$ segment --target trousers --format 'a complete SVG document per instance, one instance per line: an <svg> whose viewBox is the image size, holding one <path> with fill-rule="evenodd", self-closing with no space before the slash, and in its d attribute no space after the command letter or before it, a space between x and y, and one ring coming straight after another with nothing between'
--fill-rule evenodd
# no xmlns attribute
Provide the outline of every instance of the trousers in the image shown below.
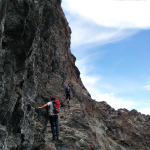
<svg viewBox="0 0 150 150"><path fill-rule="evenodd" d="M50 117L51 130L54 138L56 136L59 137L59 115L53 115L51 116Z"/></svg>

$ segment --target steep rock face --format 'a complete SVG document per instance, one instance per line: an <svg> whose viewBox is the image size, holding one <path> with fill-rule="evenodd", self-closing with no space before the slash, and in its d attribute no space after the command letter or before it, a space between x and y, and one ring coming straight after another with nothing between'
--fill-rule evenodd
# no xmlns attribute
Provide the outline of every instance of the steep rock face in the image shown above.
<svg viewBox="0 0 150 150"><path fill-rule="evenodd" d="M148 116L142 115L134 110L130 112L124 109L116 111L104 102L96 102L91 99L90 95L81 82L79 70L75 67L75 58L70 51L70 36L71 32L61 7L61 0L2 0L0 3L0 83L0 102L1 106L0 111L0 149L5 150L22 150L67 149L86 149L119 150L132 149L146 150L150 149L150 133L149 129L150 125L150 117ZM60 127L61 137L60 141L52 142L51 139L51 134L47 127L47 122L48 118L46 109L41 110L37 110L36 107L42 105L47 102L51 95L59 99L65 106L64 93L64 89L68 84L71 86L73 94L71 108L63 107L60 116Z"/></svg>
<svg viewBox="0 0 150 150"><path fill-rule="evenodd" d="M34 148L42 149L44 146L44 134L41 133L46 129L47 118L46 111L43 110L41 118L35 108L46 103L48 98L53 95L61 100L64 99L64 89L69 83L73 90L75 99L76 100L88 96L88 92L84 88L79 77L80 73L74 64L75 62L75 58L70 51L70 37L71 31L65 18L61 6L61 0L17 0L13 1L9 0L3 0L0 4L1 9L0 17L1 21L0 30L0 48L1 46L0 55L0 102L1 106L0 111L0 132L1 136L0 149L36 149ZM84 96L77 93L84 91ZM78 91L74 89L78 87Z"/></svg>

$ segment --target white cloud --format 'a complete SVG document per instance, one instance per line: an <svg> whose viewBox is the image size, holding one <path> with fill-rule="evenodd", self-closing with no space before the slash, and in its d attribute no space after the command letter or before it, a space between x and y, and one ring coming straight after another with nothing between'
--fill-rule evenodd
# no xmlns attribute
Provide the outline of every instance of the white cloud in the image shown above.
<svg viewBox="0 0 150 150"><path fill-rule="evenodd" d="M134 101L130 99L126 99L119 97L118 97L113 93L105 93L103 94L98 94L94 96L97 100L99 99L101 101L105 101L112 107L116 109L123 108L127 108L129 110L133 109L135 107L135 103Z"/></svg>
<svg viewBox="0 0 150 150"><path fill-rule="evenodd" d="M143 88L147 91L150 91L150 78L148 78L147 85L146 84Z"/></svg>
<svg viewBox="0 0 150 150"><path fill-rule="evenodd" d="M147 108L140 109L139 111L144 114L149 115L150 115L150 107L145 107Z"/></svg>
<svg viewBox="0 0 150 150"><path fill-rule="evenodd" d="M138 30L150 28L150 18L149 20L150 14L150 1L148 0L113 0L63 0L62 4L63 8L67 13L67 17L72 30L72 47L84 45L99 44L104 44L114 42L123 39L136 33Z"/></svg>
<svg viewBox="0 0 150 150"><path fill-rule="evenodd" d="M85 17L85 18L89 19L99 25L106 26L104 27L125 28L150 28L150 22L149 18L150 14L150 1L148 0L122 0L74 0L63 0L63 5L64 9L68 11L72 14L74 14Z"/></svg>
<svg viewBox="0 0 150 150"><path fill-rule="evenodd" d="M85 75L82 75L81 73L81 77L84 84L87 89L92 95L91 95L93 99L95 99L97 101L105 101L112 107L116 109L123 108L127 108L129 110L134 109L137 104L135 101L129 98L127 99L119 97L116 96L115 93L109 93L105 92L103 93L101 89L103 89L98 85L101 84L101 77L97 76L87 75L89 76ZM112 88L109 84L109 87L106 88Z"/></svg>
<svg viewBox="0 0 150 150"><path fill-rule="evenodd" d="M77 17L73 17L71 21L70 20L70 25L73 32L72 33L71 37L72 47L76 47L76 46L96 44L101 45L113 42L124 39L125 38L136 33L139 30L135 29L128 29L114 28L110 28L98 25L93 22L91 22L88 20L79 16Z"/></svg>
<svg viewBox="0 0 150 150"><path fill-rule="evenodd" d="M88 68L87 65L88 57L84 57L86 58L77 61L76 64L81 72L81 76L83 83L87 86L95 85L95 84L101 80L101 77L97 75L93 75L93 76L88 75L88 73L93 71L94 70L94 66L92 65L88 65Z"/></svg>
<svg viewBox="0 0 150 150"><path fill-rule="evenodd" d="M150 91L150 85L146 85L145 87L144 85L144 89L148 91Z"/></svg>
<svg viewBox="0 0 150 150"><path fill-rule="evenodd" d="M91 95L93 99L97 100L98 101L105 101L114 108L117 109L122 108L126 108L130 110L134 108L135 106L135 102L132 100L128 98L129 99L120 98L122 97L117 97L114 92L114 91L118 91L118 88L108 83L104 82L104 80L102 76L93 74L91 76L90 72L94 72L94 68L93 66L88 64L88 57L77 61L77 63L76 63L78 67L81 72L81 78L83 83Z"/></svg>
<svg viewBox="0 0 150 150"><path fill-rule="evenodd" d="M136 91L136 88L140 87L136 84L132 85L132 83L125 81L121 79L118 79L118 80L120 84L118 86L117 80L113 77L109 80L114 80L115 82L115 84L114 84L110 82L106 82L108 81L103 79L106 78L101 75L94 74L90 74L90 72L94 72L94 68L95 69L92 65L88 63L88 57L85 58L77 61L77 65L79 69L81 72L81 78L83 83L91 95L93 99L94 99L97 101L106 101L109 105L117 110L117 109L121 108L125 108L129 110L136 109L140 112L146 114L150 114L148 109L147 106L149 106L149 101L146 101L141 99L141 101L139 101L135 98L129 97L118 96L118 93L127 92ZM142 107L144 108L146 106L145 110L140 108Z"/></svg>
<svg viewBox="0 0 150 150"><path fill-rule="evenodd" d="M116 96L118 95L115 93L113 93L114 87L110 85L107 85L108 84L107 83L102 85L102 86L104 85L106 89L110 89L113 91L111 92L102 92L105 90L101 87L100 83L101 84L102 77L98 76L88 75L82 75L82 73L81 72L81 77L84 84L87 89L91 95L93 99L95 99L97 101L104 101L108 103L111 107L117 110L117 109L124 108L129 109L127 110L137 109L137 111L142 113L145 114L149 114L150 116L150 107L146 107L149 106L149 100L148 102L144 102L144 100L138 101L136 99L129 97L125 98L125 97ZM141 108L142 107L144 108Z"/></svg>

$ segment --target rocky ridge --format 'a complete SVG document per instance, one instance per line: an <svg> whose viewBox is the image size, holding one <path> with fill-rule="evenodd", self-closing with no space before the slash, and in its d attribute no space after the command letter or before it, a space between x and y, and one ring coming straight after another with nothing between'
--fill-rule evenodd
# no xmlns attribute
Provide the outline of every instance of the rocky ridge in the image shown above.
<svg viewBox="0 0 150 150"><path fill-rule="evenodd" d="M0 111L0 149L5 150L77 150L81 149L98 150L150 150L150 116L148 116L141 114L135 110L130 111L123 109L115 110L105 102L97 102L91 99L90 95L82 83L79 70L75 65L76 58L71 54L70 47L70 38L71 30L65 17L61 5L61 0L1 0L0 3L0 92L0 102L1 106ZM50 96L54 96L60 100L62 105L60 117L60 140L52 142L51 138L50 127L48 123L47 109L38 110L36 107L42 105L48 101ZM64 99L64 89L68 84L70 85L73 93L73 95L70 108L68 108Z"/></svg>

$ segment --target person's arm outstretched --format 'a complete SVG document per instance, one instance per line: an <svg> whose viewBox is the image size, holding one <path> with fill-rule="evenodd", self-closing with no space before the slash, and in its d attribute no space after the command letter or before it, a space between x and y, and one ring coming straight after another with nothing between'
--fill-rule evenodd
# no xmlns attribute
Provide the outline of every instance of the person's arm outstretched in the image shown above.
<svg viewBox="0 0 150 150"><path fill-rule="evenodd" d="M48 106L48 104L45 104L42 106L36 108L44 108Z"/></svg>

